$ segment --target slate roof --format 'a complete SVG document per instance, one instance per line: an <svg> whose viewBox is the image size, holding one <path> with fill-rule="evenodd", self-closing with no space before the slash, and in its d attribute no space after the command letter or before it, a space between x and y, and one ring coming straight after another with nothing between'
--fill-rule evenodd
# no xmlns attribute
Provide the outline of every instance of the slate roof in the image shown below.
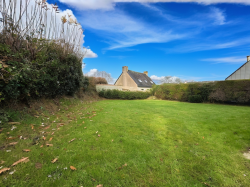
<svg viewBox="0 0 250 187"><path fill-rule="evenodd" d="M152 85L156 84L146 75L146 74L133 71L129 70L128 69L128 73L133 80L134 80L138 87L150 87L151 89Z"/></svg>

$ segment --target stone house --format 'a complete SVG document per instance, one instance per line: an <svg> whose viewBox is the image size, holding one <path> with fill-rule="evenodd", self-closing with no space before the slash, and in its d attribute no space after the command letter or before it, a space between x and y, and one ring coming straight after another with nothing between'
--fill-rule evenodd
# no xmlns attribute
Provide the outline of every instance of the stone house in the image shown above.
<svg viewBox="0 0 250 187"><path fill-rule="evenodd" d="M245 63L230 75L225 79L227 80L235 80L246 79L250 79L250 56L247 56L247 62Z"/></svg>
<svg viewBox="0 0 250 187"><path fill-rule="evenodd" d="M121 74L117 80L114 85L117 86L121 87L122 90L137 91L147 91L155 84L148 75L148 71L144 71L144 73L141 73L130 70L128 70L128 66L123 66L122 68L122 72Z"/></svg>

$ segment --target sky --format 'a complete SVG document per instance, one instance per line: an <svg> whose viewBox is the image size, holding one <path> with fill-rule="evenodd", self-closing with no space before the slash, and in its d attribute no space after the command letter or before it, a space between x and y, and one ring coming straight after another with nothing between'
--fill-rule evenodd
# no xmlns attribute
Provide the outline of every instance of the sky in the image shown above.
<svg viewBox="0 0 250 187"><path fill-rule="evenodd" d="M122 71L122 66L128 66L129 70L140 72L148 71L149 76L155 81L159 80L164 76L174 76L179 77L184 80L203 81L224 80L239 67L246 62L246 56L250 55L250 0L48 0L47 3L57 3L61 11L71 10L84 30L84 45L89 51L87 58L84 59L85 66L83 70L84 74L90 74L95 71L104 71L110 73L113 78L117 79L120 75Z"/></svg>

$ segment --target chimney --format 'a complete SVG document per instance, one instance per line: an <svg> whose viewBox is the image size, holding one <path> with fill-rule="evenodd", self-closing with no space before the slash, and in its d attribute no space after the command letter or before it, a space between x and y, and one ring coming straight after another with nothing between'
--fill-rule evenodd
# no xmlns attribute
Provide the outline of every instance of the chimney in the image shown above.
<svg viewBox="0 0 250 187"><path fill-rule="evenodd" d="M122 72L127 72L128 70L128 66L123 66L122 68Z"/></svg>
<svg viewBox="0 0 250 187"><path fill-rule="evenodd" d="M250 56L247 56L247 62L250 61Z"/></svg>
<svg viewBox="0 0 250 187"><path fill-rule="evenodd" d="M144 75L145 73L148 77L148 71L144 71Z"/></svg>

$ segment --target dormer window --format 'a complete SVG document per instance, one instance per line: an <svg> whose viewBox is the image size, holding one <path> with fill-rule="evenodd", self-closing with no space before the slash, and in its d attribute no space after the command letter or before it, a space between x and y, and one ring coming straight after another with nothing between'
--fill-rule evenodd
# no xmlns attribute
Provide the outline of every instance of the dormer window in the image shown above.
<svg viewBox="0 0 250 187"><path fill-rule="evenodd" d="M139 82L143 82L141 81L143 80L139 79L138 78Z"/></svg>

